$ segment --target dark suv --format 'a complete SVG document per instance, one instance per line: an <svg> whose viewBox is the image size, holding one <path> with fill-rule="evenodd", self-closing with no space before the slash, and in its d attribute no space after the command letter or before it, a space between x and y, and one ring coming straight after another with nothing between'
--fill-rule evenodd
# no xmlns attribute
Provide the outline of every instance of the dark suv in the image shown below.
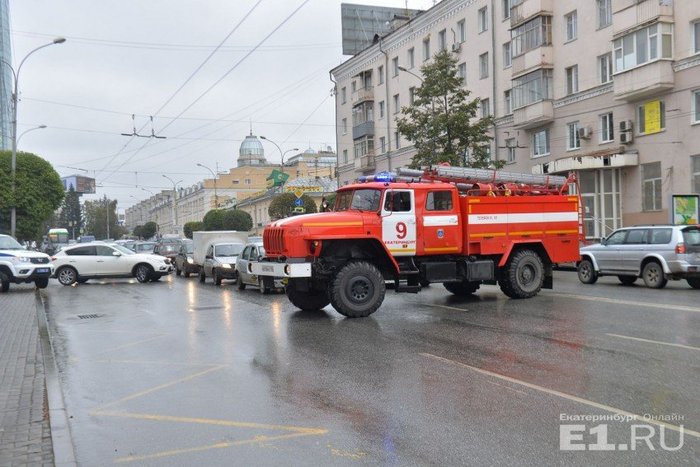
<svg viewBox="0 0 700 467"><path fill-rule="evenodd" d="M154 248L153 253L159 255L164 256L170 259L173 264L180 250L182 244L182 240L178 239L164 239L157 242Z"/></svg>
<svg viewBox="0 0 700 467"><path fill-rule="evenodd" d="M624 228L616 230L600 243L580 248L581 260L578 265L578 276L581 282L588 284L595 283L599 276L608 275L616 275L622 284L632 285L640 276L648 288L663 288L669 280L685 279L692 288L700 289L700 225L649 225Z"/></svg>

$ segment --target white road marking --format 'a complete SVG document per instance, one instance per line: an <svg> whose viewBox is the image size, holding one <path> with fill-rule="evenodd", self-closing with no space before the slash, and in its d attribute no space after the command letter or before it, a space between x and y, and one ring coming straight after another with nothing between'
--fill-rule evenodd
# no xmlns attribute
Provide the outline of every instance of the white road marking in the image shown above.
<svg viewBox="0 0 700 467"><path fill-rule="evenodd" d="M687 346L687 345L658 341L640 338L609 333L606 333L606 335L613 337L643 342L656 344L677 347L692 350L700 351L700 347Z"/></svg>
<svg viewBox="0 0 700 467"><path fill-rule="evenodd" d="M700 308L698 307L685 306L681 305L661 304L646 302L640 302L602 297L575 295L577 294L551 293L546 293L542 296L550 296L581 300L626 305L648 308L653 308L668 312L673 311L685 311L689 312L700 313Z"/></svg>

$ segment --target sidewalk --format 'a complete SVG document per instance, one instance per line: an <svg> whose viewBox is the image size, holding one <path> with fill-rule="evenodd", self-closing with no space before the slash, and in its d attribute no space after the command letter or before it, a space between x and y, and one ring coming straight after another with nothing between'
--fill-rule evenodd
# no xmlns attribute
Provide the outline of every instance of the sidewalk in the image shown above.
<svg viewBox="0 0 700 467"><path fill-rule="evenodd" d="M14 284L8 293L0 295L0 465L5 466L39 465L54 466L54 459L45 386L45 373L37 319L35 290L33 284L19 286Z"/></svg>

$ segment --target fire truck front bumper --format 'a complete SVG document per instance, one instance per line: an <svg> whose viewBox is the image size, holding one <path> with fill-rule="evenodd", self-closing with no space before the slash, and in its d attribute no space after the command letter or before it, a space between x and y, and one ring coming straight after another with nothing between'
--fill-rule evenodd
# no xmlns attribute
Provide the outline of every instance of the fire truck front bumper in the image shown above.
<svg viewBox="0 0 700 467"><path fill-rule="evenodd" d="M264 262L257 262L252 264L252 273L259 276L274 276L284 278L297 278L312 277L312 263L308 262L300 263L286 263Z"/></svg>

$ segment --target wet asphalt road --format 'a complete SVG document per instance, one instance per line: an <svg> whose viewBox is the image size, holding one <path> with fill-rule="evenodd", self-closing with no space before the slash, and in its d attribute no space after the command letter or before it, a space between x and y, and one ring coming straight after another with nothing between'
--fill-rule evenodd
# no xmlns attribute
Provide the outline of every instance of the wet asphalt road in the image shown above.
<svg viewBox="0 0 700 467"><path fill-rule="evenodd" d="M263 297L256 289L236 290L234 283L217 286L174 276L147 285L121 279L62 288L53 280L44 297L77 459L80 465L378 465L696 465L700 464L700 293L683 282L671 282L665 290L620 286L615 278L603 278L594 286L583 286L571 272L556 272L555 289L530 300L508 300L497 287L485 286L470 300L453 297L437 284L416 295L388 293L383 306L368 319L346 320L328 306L323 313L306 313L295 310L282 293ZM684 427L682 447L672 452L661 447L660 426L640 418L647 414L666 417L664 444L672 449L680 444L679 425ZM575 416L626 416L629 421L575 421ZM648 441L630 442L632 429L640 438L654 430ZM584 451L560 450L567 441Z"/></svg>

